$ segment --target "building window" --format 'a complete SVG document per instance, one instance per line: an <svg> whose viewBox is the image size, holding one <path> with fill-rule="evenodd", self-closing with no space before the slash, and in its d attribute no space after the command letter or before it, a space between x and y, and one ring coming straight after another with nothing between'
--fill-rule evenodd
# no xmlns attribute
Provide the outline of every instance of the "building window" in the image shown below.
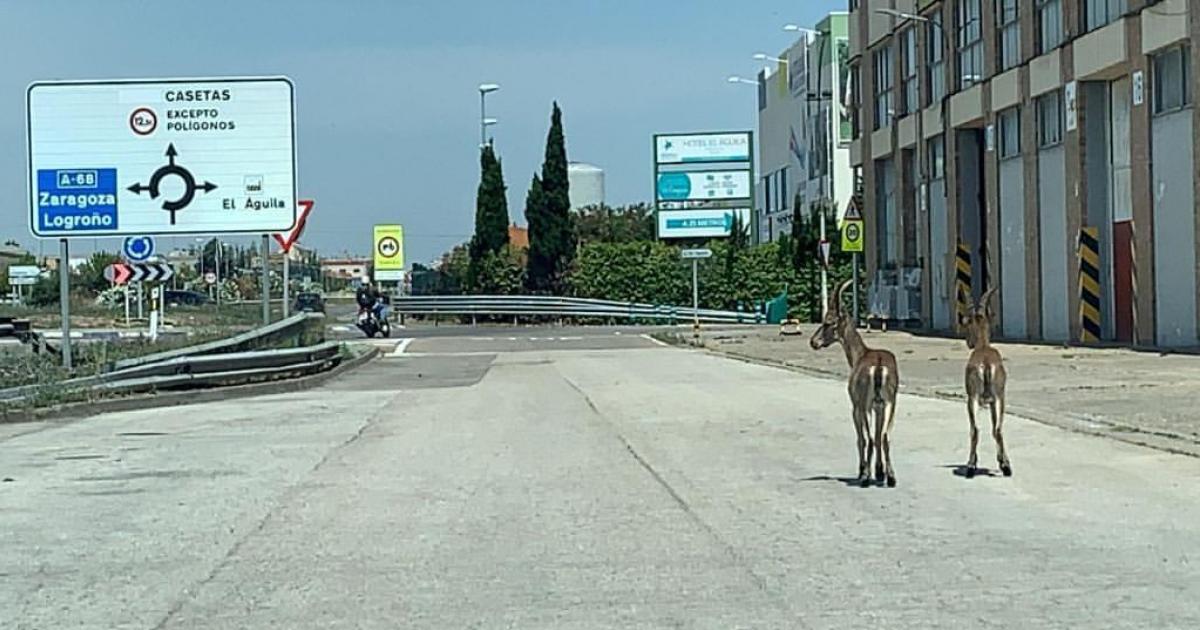
<svg viewBox="0 0 1200 630"><path fill-rule="evenodd" d="M997 41L998 47L998 64L1000 71L1007 70L1021 64L1021 41L1018 0L996 0L995 6L998 35Z"/></svg>
<svg viewBox="0 0 1200 630"><path fill-rule="evenodd" d="M1062 15L1062 0L1036 0L1038 32L1037 49L1038 55L1043 54L1058 47L1063 42Z"/></svg>
<svg viewBox="0 0 1200 630"><path fill-rule="evenodd" d="M916 28L909 28L902 32L899 37L901 70L901 83L900 87L901 99L901 114L906 115L916 112L919 108L918 99Z"/></svg>
<svg viewBox="0 0 1200 630"><path fill-rule="evenodd" d="M862 93L861 88L861 76L860 67L857 63L849 67L850 79L849 94L843 106L850 109L851 135L851 140L858 140L861 136L860 106Z"/></svg>
<svg viewBox="0 0 1200 630"><path fill-rule="evenodd" d="M982 81L984 70L984 50L982 34L981 0L958 0L957 25L957 34L959 53L959 88L964 89Z"/></svg>
<svg viewBox="0 0 1200 630"><path fill-rule="evenodd" d="M791 200L788 197L788 168L784 167L777 172L777 178L776 211L786 211Z"/></svg>
<svg viewBox="0 0 1200 630"><path fill-rule="evenodd" d="M772 177L769 175L762 177L763 203L763 208L765 212L769 213L773 211L771 188Z"/></svg>
<svg viewBox="0 0 1200 630"><path fill-rule="evenodd" d="M1001 159L1016 157L1020 154L1020 110L1018 105L1002 111L998 114L996 130L999 154Z"/></svg>
<svg viewBox="0 0 1200 630"><path fill-rule="evenodd" d="M929 180L939 180L945 178L945 152L944 135L940 134L926 141L927 150L926 152Z"/></svg>
<svg viewBox="0 0 1200 630"><path fill-rule="evenodd" d="M1041 96L1037 100L1038 140L1039 147L1044 148L1054 146L1061 143L1063 138L1064 112L1062 105L1061 93L1057 90Z"/></svg>
<svg viewBox="0 0 1200 630"><path fill-rule="evenodd" d="M874 129L879 129L888 125L894 113L893 98L893 78L892 49L890 45L885 45L873 53L874 71L874 88L875 96Z"/></svg>
<svg viewBox="0 0 1200 630"><path fill-rule="evenodd" d="M945 60L945 53L946 41L943 33L942 14L940 9L926 16L929 21L926 25L926 69L929 88L926 104L931 105L941 100L946 95Z"/></svg>
<svg viewBox="0 0 1200 630"><path fill-rule="evenodd" d="M1153 105L1155 114L1165 113L1181 109L1191 104L1192 100L1190 73L1190 50L1188 46L1179 46L1154 55L1152 63L1153 71Z"/></svg>
<svg viewBox="0 0 1200 630"><path fill-rule="evenodd" d="M1111 23L1123 15L1127 9L1127 0L1086 0L1084 4L1084 21L1085 31L1092 31Z"/></svg>

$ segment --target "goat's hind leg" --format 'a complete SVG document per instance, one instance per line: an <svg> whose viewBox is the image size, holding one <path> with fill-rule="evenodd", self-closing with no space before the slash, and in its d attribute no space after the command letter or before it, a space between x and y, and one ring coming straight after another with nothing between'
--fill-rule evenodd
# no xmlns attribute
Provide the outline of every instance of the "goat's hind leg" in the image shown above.
<svg viewBox="0 0 1200 630"><path fill-rule="evenodd" d="M973 396L968 395L967 407L970 426L970 447L969 458L966 466L965 475L968 478L973 478L977 471L977 450L979 434L977 423L977 416L979 404L978 399Z"/></svg>
<svg viewBox="0 0 1200 630"><path fill-rule="evenodd" d="M993 435L997 448L997 459L1002 472L1007 477L1011 477L1013 473L1009 459L1006 450L1002 432L1004 416L1004 405L1002 399L992 400L990 407L993 427Z"/></svg>
<svg viewBox="0 0 1200 630"><path fill-rule="evenodd" d="M890 488L895 487L897 483L890 452L890 435L893 429L896 400L894 400L885 404L880 410L880 414L879 421L883 424L881 453L886 462L885 465L886 485Z"/></svg>
<svg viewBox="0 0 1200 630"><path fill-rule="evenodd" d="M859 459L858 482L863 487L867 487L870 482L869 472L871 460L871 451L873 446L869 439L869 428L866 410L855 405L853 412L853 419L857 435L857 442Z"/></svg>

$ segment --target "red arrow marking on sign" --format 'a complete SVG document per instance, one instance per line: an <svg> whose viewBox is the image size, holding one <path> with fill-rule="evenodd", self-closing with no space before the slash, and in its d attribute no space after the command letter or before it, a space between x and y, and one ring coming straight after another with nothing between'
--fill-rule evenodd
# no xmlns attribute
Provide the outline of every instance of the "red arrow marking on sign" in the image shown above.
<svg viewBox="0 0 1200 630"><path fill-rule="evenodd" d="M114 285L123 285L127 283L131 275L131 270L128 265L121 263L116 263L112 265L114 269L113 278Z"/></svg>
<svg viewBox="0 0 1200 630"><path fill-rule="evenodd" d="M300 212L294 227L287 233L273 235L284 253L290 253L290 249L298 240L305 227L307 219L314 206L314 200L298 200L297 203L300 207Z"/></svg>

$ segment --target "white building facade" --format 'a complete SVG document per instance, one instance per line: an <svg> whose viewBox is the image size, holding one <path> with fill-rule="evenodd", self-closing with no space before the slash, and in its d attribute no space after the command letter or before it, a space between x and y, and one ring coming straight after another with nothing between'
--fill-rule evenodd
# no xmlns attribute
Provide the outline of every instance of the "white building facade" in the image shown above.
<svg viewBox="0 0 1200 630"><path fill-rule="evenodd" d="M772 242L791 232L796 208L807 218L821 207L831 207L840 217L854 192L849 153L852 125L845 94L848 84L848 14L832 12L810 32L803 32L793 45L781 53L774 66L766 68L758 76L758 182L756 200L757 237L762 242ZM837 227L829 225L829 238L833 238Z"/></svg>

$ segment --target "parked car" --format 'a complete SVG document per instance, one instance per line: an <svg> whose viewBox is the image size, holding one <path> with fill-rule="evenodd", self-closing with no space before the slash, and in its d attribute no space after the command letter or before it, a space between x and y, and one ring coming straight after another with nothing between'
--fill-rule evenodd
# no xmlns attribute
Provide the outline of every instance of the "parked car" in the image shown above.
<svg viewBox="0 0 1200 630"><path fill-rule="evenodd" d="M164 301L170 306L201 306L210 302L210 298L203 293L195 291L179 290L164 290Z"/></svg>
<svg viewBox="0 0 1200 630"><path fill-rule="evenodd" d="M311 292L303 292L298 294L295 301L293 310L298 313L301 312L312 312L325 313L325 303L324 299L320 294Z"/></svg>

